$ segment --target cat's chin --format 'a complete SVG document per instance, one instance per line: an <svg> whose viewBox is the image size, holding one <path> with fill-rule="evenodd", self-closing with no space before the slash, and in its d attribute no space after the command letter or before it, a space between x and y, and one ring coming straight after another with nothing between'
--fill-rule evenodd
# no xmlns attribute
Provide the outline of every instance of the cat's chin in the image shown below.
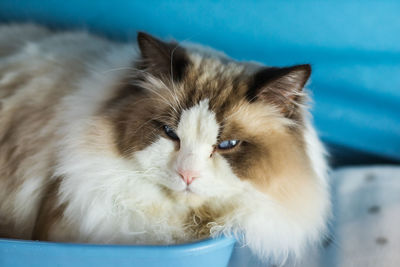
<svg viewBox="0 0 400 267"><path fill-rule="evenodd" d="M191 187L183 186L172 186L164 184L162 184L158 186L160 186L162 190L169 199L180 204L188 205L192 207L196 207L201 205L207 200L207 196L204 195L198 192L192 188Z"/></svg>
<svg viewBox="0 0 400 267"><path fill-rule="evenodd" d="M174 191L173 193L178 203L183 203L181 204L187 205L191 207L198 207L202 205L206 200L207 199L203 196L194 192L189 188L186 188L186 189L179 191Z"/></svg>

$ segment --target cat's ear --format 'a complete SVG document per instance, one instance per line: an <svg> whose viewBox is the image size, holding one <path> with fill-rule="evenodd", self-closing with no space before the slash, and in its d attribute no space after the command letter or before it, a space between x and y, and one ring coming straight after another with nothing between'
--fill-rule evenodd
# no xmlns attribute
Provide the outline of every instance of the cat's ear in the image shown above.
<svg viewBox="0 0 400 267"><path fill-rule="evenodd" d="M255 73L251 80L249 90L247 95L250 102L259 101L263 101L277 106L286 117L291 117L296 112L298 105L303 103L304 97L303 88L311 74L311 66L307 64L303 65L299 65L281 68L265 68Z"/></svg>
<svg viewBox="0 0 400 267"><path fill-rule="evenodd" d="M171 77L176 81L178 81L182 79L190 62L185 50L176 43L166 43L144 32L139 32L137 37L138 43L141 53L142 59L139 65L140 68L142 68L156 76Z"/></svg>

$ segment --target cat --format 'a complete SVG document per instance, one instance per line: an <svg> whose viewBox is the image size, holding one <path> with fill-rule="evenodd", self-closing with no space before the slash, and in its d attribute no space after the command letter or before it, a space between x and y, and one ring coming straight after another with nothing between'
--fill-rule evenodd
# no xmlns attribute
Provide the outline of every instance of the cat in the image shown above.
<svg viewBox="0 0 400 267"><path fill-rule="evenodd" d="M262 259L301 254L307 244L314 243L323 235L330 212L329 192L324 148L317 136L307 109L308 97L304 87L312 71L309 64L284 67L267 67L256 63L238 62L214 50L194 45L163 41L143 32L138 33L137 44L115 42L80 31L57 32L32 24L0 26L0 237L69 242L133 244L175 244L223 235L234 236Z"/></svg>

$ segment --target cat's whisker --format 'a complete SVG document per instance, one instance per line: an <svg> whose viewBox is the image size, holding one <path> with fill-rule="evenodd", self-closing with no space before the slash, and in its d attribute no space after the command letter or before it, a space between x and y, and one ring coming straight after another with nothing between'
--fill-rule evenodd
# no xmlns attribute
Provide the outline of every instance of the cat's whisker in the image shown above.
<svg viewBox="0 0 400 267"><path fill-rule="evenodd" d="M171 86L168 86L164 81L160 80L156 82L158 82L162 84L165 92L169 94L174 102L175 105L179 107L180 106L180 102L178 98L176 96L176 86L172 79L171 82L170 80Z"/></svg>
<svg viewBox="0 0 400 267"><path fill-rule="evenodd" d="M162 99L166 105L170 107L177 113L179 113L178 112L175 107L171 104L169 100L166 98L159 92L151 86L146 84L146 83L139 82L138 85L154 94ZM166 89L168 90L164 90L162 91L170 92L170 90ZM166 86L163 82L162 84L165 86Z"/></svg>
<svg viewBox="0 0 400 267"><path fill-rule="evenodd" d="M101 74L106 74L110 72L121 71L133 71L133 72L137 71L137 69L132 67L120 67L118 68L114 68L106 70L101 72Z"/></svg>
<svg viewBox="0 0 400 267"><path fill-rule="evenodd" d="M174 48L171 50L170 57L170 81L173 82L174 78L173 80L174 75L173 70L173 58L175 50L177 49L179 45L177 43Z"/></svg>

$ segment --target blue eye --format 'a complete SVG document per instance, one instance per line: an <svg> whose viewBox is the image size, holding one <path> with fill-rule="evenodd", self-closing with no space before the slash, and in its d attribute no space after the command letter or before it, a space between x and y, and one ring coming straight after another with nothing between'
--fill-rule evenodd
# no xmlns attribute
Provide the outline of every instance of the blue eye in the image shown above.
<svg viewBox="0 0 400 267"><path fill-rule="evenodd" d="M230 149L238 145L239 144L239 140L224 140L226 141L222 141L218 146L218 149L225 150Z"/></svg>
<svg viewBox="0 0 400 267"><path fill-rule="evenodd" d="M165 132L168 137L175 141L179 141L179 137L177 135L172 129L172 128L166 125L164 125L163 128Z"/></svg>

